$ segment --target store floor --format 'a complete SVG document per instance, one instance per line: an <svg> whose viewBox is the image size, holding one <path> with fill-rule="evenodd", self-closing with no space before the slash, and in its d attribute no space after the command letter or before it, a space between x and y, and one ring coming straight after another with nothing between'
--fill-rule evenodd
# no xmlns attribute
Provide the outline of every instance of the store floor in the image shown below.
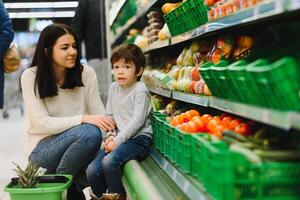
<svg viewBox="0 0 300 200"><path fill-rule="evenodd" d="M2 111L0 118L0 158L1 162L0 167L0 200L9 200L9 195L3 191L5 186L9 181L11 177L15 176L15 172L12 170L15 166L11 163L13 161L19 164L23 167L26 165L26 161L23 151L23 134L25 123L24 117L21 116L19 109L13 109L8 111L10 115L8 119L2 119Z"/></svg>
<svg viewBox="0 0 300 200"><path fill-rule="evenodd" d="M0 117L0 158L1 162L0 167L0 200L9 200L9 194L4 191L4 187L9 182L11 177L15 176L15 172L12 170L15 166L11 163L13 161L19 164L23 167L27 164L26 157L25 159L23 148L24 147L23 142L23 138L25 127L25 119L20 113L20 109L13 109L8 111L10 115L8 119L2 119L2 111L0 111L1 116ZM89 199L87 194L89 192L86 188L85 193L88 199Z"/></svg>

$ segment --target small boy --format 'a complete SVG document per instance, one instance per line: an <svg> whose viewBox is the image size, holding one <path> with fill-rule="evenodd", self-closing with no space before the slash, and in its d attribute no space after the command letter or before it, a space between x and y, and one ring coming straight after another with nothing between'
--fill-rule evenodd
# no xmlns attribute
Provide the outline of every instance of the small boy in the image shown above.
<svg viewBox="0 0 300 200"><path fill-rule="evenodd" d="M111 61L114 74L115 82L110 86L108 100L106 108L106 114L114 119L118 130L109 133L105 142L104 149L100 149L96 158L88 167L87 172L87 176L92 188L92 199L110 200L115 199L121 200L126 199L126 193L121 181L123 168L124 164L130 160L144 160L148 155L152 140L152 132L150 124L149 115L151 110L150 95L145 85L140 80L145 64L145 58L141 49L133 44L127 44L119 47L114 51L111 57ZM103 194L108 190L108 194Z"/></svg>

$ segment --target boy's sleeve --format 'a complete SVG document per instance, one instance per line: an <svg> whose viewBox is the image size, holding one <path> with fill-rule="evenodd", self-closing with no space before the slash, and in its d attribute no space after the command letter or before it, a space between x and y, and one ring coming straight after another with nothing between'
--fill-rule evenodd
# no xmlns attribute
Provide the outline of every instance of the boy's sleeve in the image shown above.
<svg viewBox="0 0 300 200"><path fill-rule="evenodd" d="M151 110L150 93L146 90L139 90L141 91L137 91L135 96L134 105L133 116L127 125L123 130L124 131L119 132L114 141L118 145L123 143L137 134L139 130L143 127L148 116Z"/></svg>
<svg viewBox="0 0 300 200"><path fill-rule="evenodd" d="M113 92L113 84L111 84L111 86L109 88L108 99L107 101L105 114L106 116L110 116L113 117L112 110L112 100L113 96L112 98Z"/></svg>

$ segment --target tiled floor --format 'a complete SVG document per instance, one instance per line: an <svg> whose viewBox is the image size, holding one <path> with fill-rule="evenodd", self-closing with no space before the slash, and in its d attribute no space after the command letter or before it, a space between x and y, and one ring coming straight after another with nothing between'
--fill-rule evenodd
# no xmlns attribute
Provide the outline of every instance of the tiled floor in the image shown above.
<svg viewBox="0 0 300 200"><path fill-rule="evenodd" d="M1 162L0 167L0 200L9 200L9 195L3 191L5 186L9 182L11 177L15 176L15 172L12 170L15 166L11 163L13 161L19 164L23 167L26 165L26 161L25 157L23 153L23 137L24 125L25 125L24 121L24 117L22 117L20 113L20 109L13 109L9 111L10 117L7 119L3 119L2 115L2 111L0 111L0 158Z"/></svg>

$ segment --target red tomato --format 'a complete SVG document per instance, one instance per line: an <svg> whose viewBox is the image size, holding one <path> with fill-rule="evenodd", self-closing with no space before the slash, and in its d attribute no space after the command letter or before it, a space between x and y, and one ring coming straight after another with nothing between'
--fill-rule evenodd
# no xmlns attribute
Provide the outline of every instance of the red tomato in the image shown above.
<svg viewBox="0 0 300 200"><path fill-rule="evenodd" d="M175 126L179 125L180 123L180 121L178 117L173 117L170 123L170 125Z"/></svg>
<svg viewBox="0 0 300 200"><path fill-rule="evenodd" d="M196 122L192 121L191 121L187 122L188 129L187 132L191 133L195 133L199 131L198 130Z"/></svg>
<svg viewBox="0 0 300 200"><path fill-rule="evenodd" d="M240 123L239 125L235 127L234 132L238 133L242 135L247 136L251 133L249 124L245 123Z"/></svg>
<svg viewBox="0 0 300 200"><path fill-rule="evenodd" d="M201 118L202 121L205 126L209 123L208 122L212 119L212 116L208 114L204 114Z"/></svg>
<svg viewBox="0 0 300 200"><path fill-rule="evenodd" d="M241 122L241 120L237 119L233 119L230 123L228 127L230 130L234 130L236 126L237 127Z"/></svg>
<svg viewBox="0 0 300 200"><path fill-rule="evenodd" d="M223 125L228 126L229 126L230 122L234 119L232 118L233 117L227 116L223 118L222 121Z"/></svg>
<svg viewBox="0 0 300 200"><path fill-rule="evenodd" d="M181 130L185 132L188 132L189 129L187 123L183 123L176 126L176 127Z"/></svg>
<svg viewBox="0 0 300 200"><path fill-rule="evenodd" d="M204 123L203 122L201 117L199 116L194 116L191 121L195 122L197 126L197 132L206 132L206 128Z"/></svg>
<svg viewBox="0 0 300 200"><path fill-rule="evenodd" d="M216 126L220 125L220 122L219 121L215 119L212 119L208 122L207 127L208 131L211 133L213 133Z"/></svg>

